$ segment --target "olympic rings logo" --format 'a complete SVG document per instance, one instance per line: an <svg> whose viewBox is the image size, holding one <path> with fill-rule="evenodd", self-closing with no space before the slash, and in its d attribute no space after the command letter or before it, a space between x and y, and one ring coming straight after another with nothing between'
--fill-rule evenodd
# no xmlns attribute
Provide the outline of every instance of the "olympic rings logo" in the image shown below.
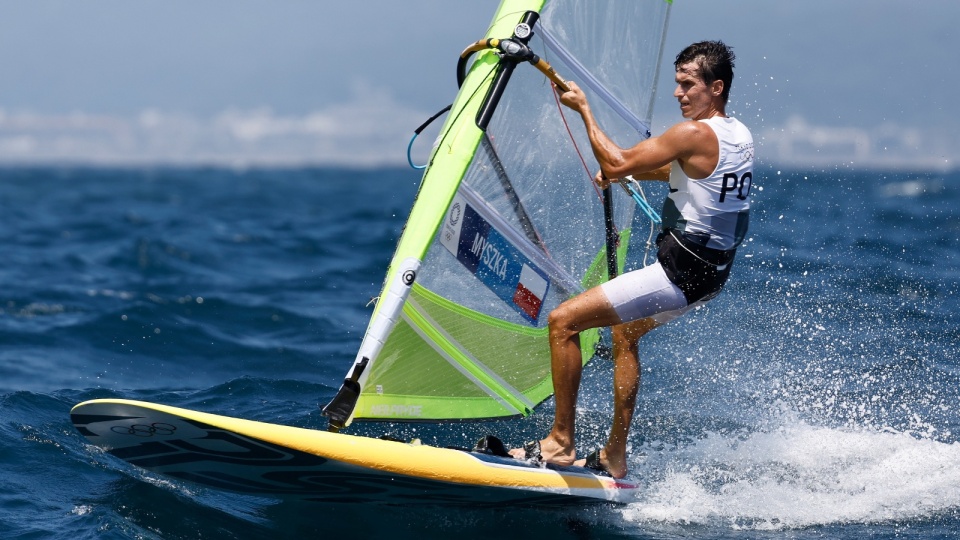
<svg viewBox="0 0 960 540"><path fill-rule="evenodd" d="M127 426L112 426L111 431L118 434L135 436L140 437L151 437L155 435L171 435L177 430L176 426L170 424L157 422L148 425L142 424L135 424Z"/></svg>

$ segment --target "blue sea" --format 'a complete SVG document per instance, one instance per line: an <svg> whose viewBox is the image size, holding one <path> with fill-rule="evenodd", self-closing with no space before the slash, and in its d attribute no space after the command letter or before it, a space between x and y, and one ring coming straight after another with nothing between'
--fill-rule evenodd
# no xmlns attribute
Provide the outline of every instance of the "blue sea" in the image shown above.
<svg viewBox="0 0 960 540"><path fill-rule="evenodd" d="M713 303L643 338L643 383L631 439L631 473L644 487L632 504L554 509L391 508L285 502L221 492L143 472L87 444L70 423L69 411L78 401L109 397L138 399L261 421L325 429L318 407L333 396L353 359L388 262L420 182L414 170L163 168L22 168L0 170L0 538L36 539L535 538L935 539L960 537L960 173L876 172L841 168L805 171L764 168L756 181L752 226L726 290ZM352 433L420 438L427 444L468 446L488 432L513 444L545 434L551 420L552 400L530 418L488 423L421 425L360 424ZM586 369L577 418L581 452L602 444L611 413L611 364L600 359Z"/></svg>

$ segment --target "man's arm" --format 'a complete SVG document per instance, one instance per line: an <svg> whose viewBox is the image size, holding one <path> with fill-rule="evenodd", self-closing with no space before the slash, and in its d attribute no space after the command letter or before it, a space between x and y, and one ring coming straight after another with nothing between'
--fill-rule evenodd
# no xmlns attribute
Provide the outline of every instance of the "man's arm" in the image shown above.
<svg viewBox="0 0 960 540"><path fill-rule="evenodd" d="M603 176L612 179L633 175L636 179L669 180L670 163L675 160L684 161L694 153L698 145L702 143L703 127L696 122L682 122L668 129L663 135L645 140L632 147L625 149L620 147L607 136L599 127L584 94L575 83L568 82L571 90L560 95L562 103L581 114L595 156L600 166Z"/></svg>
<svg viewBox="0 0 960 540"><path fill-rule="evenodd" d="M669 181L672 166L670 162L665 165L653 170L642 173L633 173L633 178L639 181L648 180Z"/></svg>

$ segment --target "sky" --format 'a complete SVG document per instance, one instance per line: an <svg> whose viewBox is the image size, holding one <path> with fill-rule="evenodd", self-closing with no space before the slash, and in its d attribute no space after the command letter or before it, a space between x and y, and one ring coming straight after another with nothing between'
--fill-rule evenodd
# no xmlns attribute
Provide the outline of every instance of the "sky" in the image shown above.
<svg viewBox="0 0 960 540"><path fill-rule="evenodd" d="M363 167L406 163L405 148L412 132L425 118L453 100L457 57L464 47L483 36L499 0L369 0L362 2L311 0L0 0L0 164L49 162L115 164L159 163L270 164L327 164ZM946 113L960 78L952 43L960 6L955 0L806 0L802 2L765 0L674 0L667 36L654 117L655 132L681 120L674 99L672 57L687 44L704 39L720 39L733 46L738 58L729 111L753 128L761 161L775 165L955 169L960 151L960 125Z"/></svg>

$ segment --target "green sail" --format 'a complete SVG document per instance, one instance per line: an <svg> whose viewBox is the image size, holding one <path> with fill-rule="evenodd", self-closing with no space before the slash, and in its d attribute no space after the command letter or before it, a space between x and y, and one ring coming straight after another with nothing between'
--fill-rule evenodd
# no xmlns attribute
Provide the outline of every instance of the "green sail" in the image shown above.
<svg viewBox="0 0 960 540"><path fill-rule="evenodd" d="M489 102L490 87L506 64L496 52L488 50L476 54L439 136L414 205L386 275L384 286L356 360L339 395L325 410L332 424L348 425L351 420L417 420L481 419L525 415L552 394L547 316L562 301L606 279L604 210L591 178L596 168L582 124L569 110L561 110L549 81L528 63L517 64L485 129L478 126L478 111ZM510 39L528 11L540 14L528 46L565 77L577 81L587 93L600 124L623 146L649 137L649 124L670 4L661 0L503 0L484 38ZM630 229L634 219L633 203L620 192L614 206L621 265L630 255ZM600 333L592 330L581 335L584 364L593 357Z"/></svg>

